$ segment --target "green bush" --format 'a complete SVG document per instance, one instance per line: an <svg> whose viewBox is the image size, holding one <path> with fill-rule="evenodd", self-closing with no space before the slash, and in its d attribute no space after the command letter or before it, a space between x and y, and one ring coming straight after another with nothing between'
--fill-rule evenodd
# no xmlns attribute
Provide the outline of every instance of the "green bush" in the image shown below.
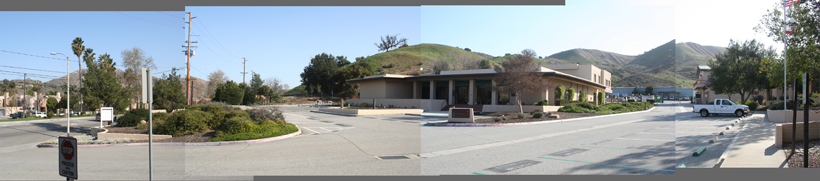
<svg viewBox="0 0 820 181"><path fill-rule="evenodd" d="M598 104L602 104L600 105L604 104L605 95L604 92L598 92Z"/></svg>
<svg viewBox="0 0 820 181"><path fill-rule="evenodd" d="M542 114L544 113L538 112L533 114L533 118L540 118L544 115Z"/></svg>
<svg viewBox="0 0 820 181"><path fill-rule="evenodd" d="M542 110L538 109L534 110L530 113L533 114L543 112Z"/></svg>
<svg viewBox="0 0 820 181"><path fill-rule="evenodd" d="M47 115L47 116L50 120L54 115L54 113L52 112L48 112Z"/></svg>
<svg viewBox="0 0 820 181"><path fill-rule="evenodd" d="M220 125L216 129L225 135L228 135L235 134L252 131L255 126L250 118L246 117L233 117L226 120Z"/></svg>
<svg viewBox="0 0 820 181"><path fill-rule="evenodd" d="M560 108L559 108L558 112L563 112L580 113L588 113L593 111L582 107L580 107L576 105L566 105L568 106L564 106Z"/></svg>
<svg viewBox="0 0 820 181"><path fill-rule="evenodd" d="M169 114L170 113L156 113L152 114L153 121L162 120L166 120L168 118Z"/></svg>
<svg viewBox="0 0 820 181"><path fill-rule="evenodd" d="M555 89L555 99L558 100L563 100L565 95L566 91L565 87L561 85L558 85Z"/></svg>
<svg viewBox="0 0 820 181"><path fill-rule="evenodd" d="M526 117L526 115L524 114L518 114L518 116L517 114L518 118L522 119Z"/></svg>
<svg viewBox="0 0 820 181"><path fill-rule="evenodd" d="M169 135L178 136L193 134L199 133L208 130L207 120L211 120L214 116L210 113L197 110L182 110L176 112L172 114L165 120L163 124L159 125L157 131L158 134L165 134Z"/></svg>
<svg viewBox="0 0 820 181"><path fill-rule="evenodd" d="M116 126L119 127L129 127L138 126L142 120L148 120L149 112L147 109L132 109L124 114L124 115L118 118Z"/></svg>
<svg viewBox="0 0 820 181"><path fill-rule="evenodd" d="M535 104L538 105L549 105L549 101L547 100L542 100L540 101L539 101Z"/></svg>
<svg viewBox="0 0 820 181"><path fill-rule="evenodd" d="M222 125L223 123L229 119L236 118L242 118L246 119L251 120L251 116L246 111L240 110L234 110L230 111L218 112L213 119L207 121L208 127L213 130L218 130L218 127Z"/></svg>
<svg viewBox="0 0 820 181"><path fill-rule="evenodd" d="M359 103L358 106L361 107L368 107L370 106L366 103Z"/></svg>
<svg viewBox="0 0 820 181"><path fill-rule="evenodd" d="M234 134L226 134L222 132L221 136L209 139L209 141L225 141L248 140L266 138L284 135L296 132L298 129L295 125L282 122L264 121L263 120L263 124L258 125L254 125L253 131Z"/></svg>
<svg viewBox="0 0 820 181"><path fill-rule="evenodd" d="M571 101L574 101L575 99L575 89L571 87L567 89L567 99Z"/></svg>
<svg viewBox="0 0 820 181"><path fill-rule="evenodd" d="M586 92L582 91L580 91L579 96L579 102L587 102L588 100L588 96Z"/></svg>
<svg viewBox="0 0 820 181"><path fill-rule="evenodd" d="M750 108L749 109L753 111L758 109L759 105L758 103L750 100L747 100L745 104L746 105Z"/></svg>
<svg viewBox="0 0 820 181"><path fill-rule="evenodd" d="M561 99L556 101L556 105L554 106L560 106L569 104L570 102L569 100Z"/></svg>
<svg viewBox="0 0 820 181"><path fill-rule="evenodd" d="M197 105L189 106L185 109L188 110L194 110L206 112L213 114L217 114L219 112L225 112L230 109L232 109L225 106L216 104L201 104Z"/></svg>

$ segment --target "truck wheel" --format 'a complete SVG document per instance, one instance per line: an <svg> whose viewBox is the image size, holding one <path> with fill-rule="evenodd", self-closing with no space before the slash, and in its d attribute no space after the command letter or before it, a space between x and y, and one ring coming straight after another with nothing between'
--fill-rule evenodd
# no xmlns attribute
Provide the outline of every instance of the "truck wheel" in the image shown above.
<svg viewBox="0 0 820 181"><path fill-rule="evenodd" d="M735 113L736 116L741 117L745 114L740 110L736 110Z"/></svg>
<svg viewBox="0 0 820 181"><path fill-rule="evenodd" d="M710 115L707 110L701 110L700 113L701 116L704 117L708 117Z"/></svg>

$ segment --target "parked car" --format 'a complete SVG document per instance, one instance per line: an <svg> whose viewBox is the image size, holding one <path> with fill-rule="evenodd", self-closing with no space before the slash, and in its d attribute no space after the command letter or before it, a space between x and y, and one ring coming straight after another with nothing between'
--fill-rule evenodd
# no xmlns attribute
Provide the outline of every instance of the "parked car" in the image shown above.
<svg viewBox="0 0 820 181"><path fill-rule="evenodd" d="M44 112L36 112L32 113L32 116L37 117L46 118L48 117L46 113Z"/></svg>
<svg viewBox="0 0 820 181"><path fill-rule="evenodd" d="M99 121L101 120L101 114L100 113L96 113L96 120Z"/></svg>
<svg viewBox="0 0 820 181"><path fill-rule="evenodd" d="M700 113L701 117L706 117L710 115L721 114L734 114L739 117L740 117L749 113L749 108L745 105L740 105L736 104L728 99L715 99L713 104L705 104L693 105L693 113Z"/></svg>

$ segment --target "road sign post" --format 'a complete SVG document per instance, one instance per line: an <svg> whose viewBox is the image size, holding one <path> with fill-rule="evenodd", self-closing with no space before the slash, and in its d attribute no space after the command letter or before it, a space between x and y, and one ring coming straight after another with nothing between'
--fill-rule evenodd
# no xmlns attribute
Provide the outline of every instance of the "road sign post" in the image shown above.
<svg viewBox="0 0 820 181"><path fill-rule="evenodd" d="M77 142L76 138L70 137L64 137L60 136L58 140L59 144L58 150L59 156L58 162L59 170L59 174L69 179L77 179L77 173L78 175L77 168Z"/></svg>
<svg viewBox="0 0 820 181"><path fill-rule="evenodd" d="M149 123L148 121L149 129L149 180L153 180L152 159L152 150L153 136L152 131L153 127L152 118L152 112L153 108L152 103L153 98L152 91L152 77L150 68L142 68L142 93L143 97L142 99L142 103L147 103L149 112Z"/></svg>

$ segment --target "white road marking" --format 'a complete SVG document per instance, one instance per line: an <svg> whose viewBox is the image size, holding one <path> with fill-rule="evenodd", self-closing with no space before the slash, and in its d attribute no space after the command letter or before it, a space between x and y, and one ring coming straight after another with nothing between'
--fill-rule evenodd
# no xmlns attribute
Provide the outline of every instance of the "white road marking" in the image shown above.
<svg viewBox="0 0 820 181"><path fill-rule="evenodd" d="M315 133L321 133L319 132L318 132L309 128L305 127L301 127Z"/></svg>
<svg viewBox="0 0 820 181"><path fill-rule="evenodd" d="M426 158L458 153L489 148L519 143L547 138L552 137L575 133L600 129L611 127L643 121L644 119L629 121L597 126L587 128L574 130L556 133L547 134L536 136L518 139L485 144L469 146L458 148L453 149L436 151L425 153L420 154L421 157Z"/></svg>
<svg viewBox="0 0 820 181"><path fill-rule="evenodd" d="M638 132L638 134L676 134L674 133L663 133L649 132Z"/></svg>
<svg viewBox="0 0 820 181"><path fill-rule="evenodd" d="M641 139L625 138L617 138L615 139L629 140L646 141L658 141L671 142L669 141L673 142L676 140L668 140L652 139Z"/></svg>
<svg viewBox="0 0 820 181"><path fill-rule="evenodd" d="M333 132L332 131L323 127L318 127L321 129L323 129L329 132Z"/></svg>

